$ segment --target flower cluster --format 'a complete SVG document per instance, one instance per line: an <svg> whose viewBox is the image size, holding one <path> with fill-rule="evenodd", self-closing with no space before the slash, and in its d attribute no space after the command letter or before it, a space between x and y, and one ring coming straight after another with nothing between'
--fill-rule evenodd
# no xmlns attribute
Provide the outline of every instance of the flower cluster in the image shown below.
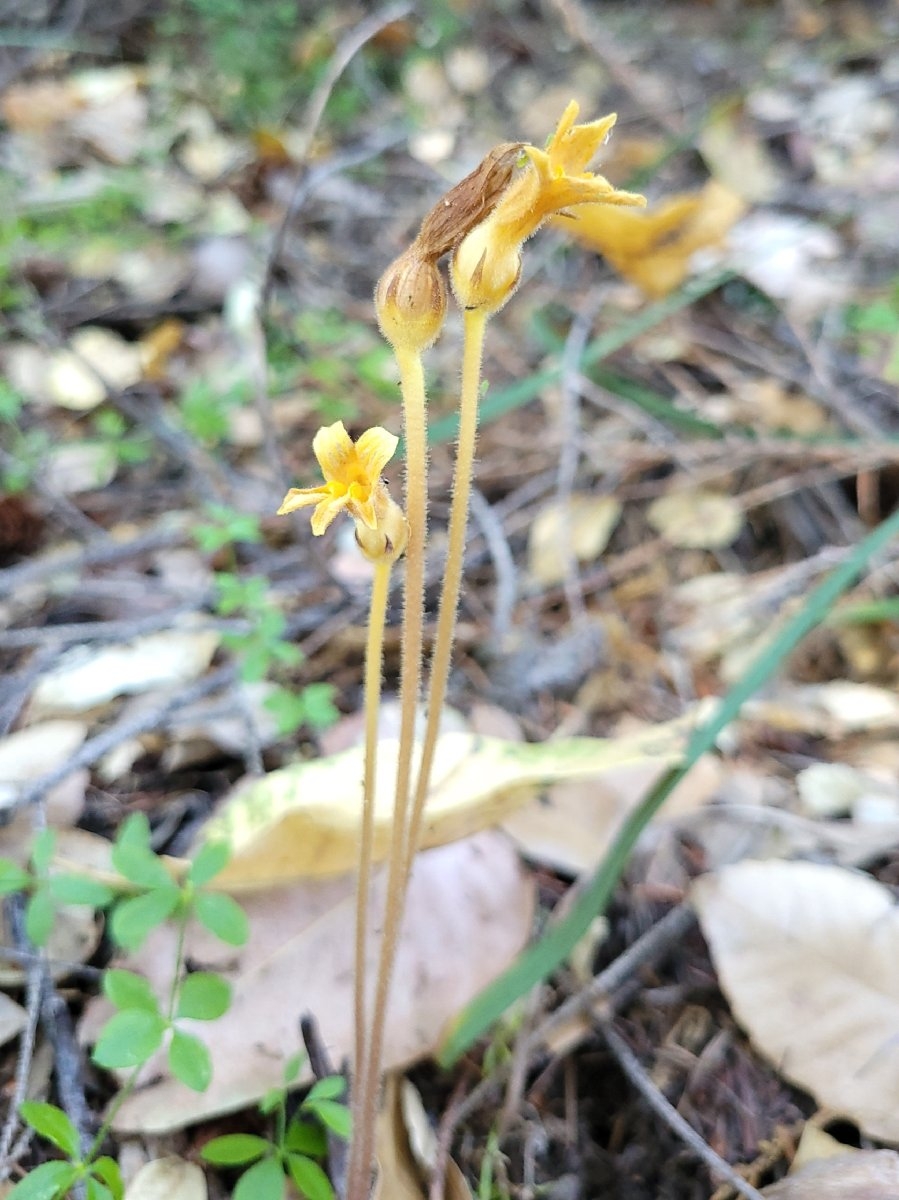
<svg viewBox="0 0 899 1200"><path fill-rule="evenodd" d="M381 331L397 352L418 355L437 338L446 314L447 288L437 262L444 254L452 254L451 272L454 292L462 308L493 313L514 293L520 276L522 245L551 215L568 213L573 206L643 206L644 197L616 189L604 178L586 169L617 121L614 114L586 124L577 124L578 104L572 100L544 150L525 143L503 143L492 150L467 177L445 194L425 217L412 244L381 276L374 299ZM356 522L357 540L368 558L396 560L402 553L407 541L405 516L390 496L380 474L396 449L397 439L382 428L369 429L353 444L341 422L318 431L312 446L326 480L322 486L289 490L279 514L313 505L312 530L321 535L339 512L346 511Z"/></svg>

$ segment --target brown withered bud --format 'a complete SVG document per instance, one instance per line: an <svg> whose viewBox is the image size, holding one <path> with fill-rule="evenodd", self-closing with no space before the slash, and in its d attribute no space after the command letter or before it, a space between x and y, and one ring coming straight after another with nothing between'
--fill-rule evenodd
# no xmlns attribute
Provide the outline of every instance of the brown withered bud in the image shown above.
<svg viewBox="0 0 899 1200"><path fill-rule="evenodd" d="M502 143L493 149L472 172L446 193L425 217L413 247L423 259L434 261L457 246L466 235L489 215L510 183L521 156L523 143Z"/></svg>
<svg viewBox="0 0 899 1200"><path fill-rule="evenodd" d="M447 290L445 282L434 261L423 258L412 246L389 266L379 280L375 294L375 305L379 325L386 340L396 349L405 349L417 352L426 349L435 341L444 321L447 303Z"/></svg>

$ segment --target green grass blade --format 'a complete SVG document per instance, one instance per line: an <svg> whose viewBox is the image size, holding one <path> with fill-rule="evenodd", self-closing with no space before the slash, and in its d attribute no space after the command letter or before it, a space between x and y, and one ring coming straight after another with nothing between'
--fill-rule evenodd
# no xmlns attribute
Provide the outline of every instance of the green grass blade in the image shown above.
<svg viewBox="0 0 899 1200"><path fill-rule="evenodd" d="M667 772L625 822L604 862L587 882L573 908L459 1015L445 1038L438 1058L442 1065L449 1066L504 1013L508 1007L561 964L587 932L592 921L604 909L628 861L640 834L674 789L701 756L713 748L722 730L737 717L744 703L775 674L781 664L809 632L821 623L840 596L856 581L870 559L879 553L899 532L899 510L869 534L810 594L804 605L728 693L713 716L694 731L681 763Z"/></svg>

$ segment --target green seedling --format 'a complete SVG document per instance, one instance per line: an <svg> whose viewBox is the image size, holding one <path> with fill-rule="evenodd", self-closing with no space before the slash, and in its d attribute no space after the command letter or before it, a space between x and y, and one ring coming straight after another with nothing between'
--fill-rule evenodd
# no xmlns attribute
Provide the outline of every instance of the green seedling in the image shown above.
<svg viewBox="0 0 899 1200"><path fill-rule="evenodd" d="M118 1164L109 1156L95 1156L95 1145L87 1155L82 1155L78 1132L65 1112L50 1103L27 1101L20 1106L19 1115L39 1136L62 1152L65 1158L44 1162L31 1171L7 1193L7 1200L60 1200L81 1184L87 1200L122 1200L124 1189Z"/></svg>
<svg viewBox="0 0 899 1200"><path fill-rule="evenodd" d="M233 1190L233 1200L283 1200L289 1179L306 1200L334 1200L334 1189L320 1164L327 1154L326 1130L348 1140L351 1130L350 1111L339 1099L345 1088L345 1080L337 1075L317 1081L292 1117L287 1117L287 1092L298 1076L302 1060L298 1054L285 1065L283 1086L269 1091L260 1102L260 1113L271 1117L274 1128L270 1138L240 1133L214 1138L203 1147L201 1154L206 1161L217 1166L245 1168Z"/></svg>

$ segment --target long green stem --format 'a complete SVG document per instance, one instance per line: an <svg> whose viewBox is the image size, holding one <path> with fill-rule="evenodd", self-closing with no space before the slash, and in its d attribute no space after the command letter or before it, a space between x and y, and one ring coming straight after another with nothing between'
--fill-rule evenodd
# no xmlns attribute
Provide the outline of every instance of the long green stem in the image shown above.
<svg viewBox="0 0 899 1200"><path fill-rule="evenodd" d="M365 1060L368 1032L366 1015L367 999L366 957L375 811L375 794L384 633L391 575L391 564L385 560L375 564L370 603L364 679L365 713L365 754L362 815L356 898L356 916L354 962L354 1052L353 1123L358 1129L363 1124L361 1108L366 1068Z"/></svg>
<svg viewBox="0 0 899 1200"><path fill-rule="evenodd" d="M489 314L484 309L464 312L464 340L458 441L448 533L448 548L431 664L426 728L406 842L406 874L408 878L420 841L431 772L439 734L441 716L445 700L455 634L463 567L478 420L478 405L485 330Z"/></svg>
<svg viewBox="0 0 899 1200"><path fill-rule="evenodd" d="M405 555L405 585L400 692L400 734L384 922L369 1039L358 1108L359 1123L354 1132L348 1176L347 1200L367 1200L374 1152L375 1125L387 1003L402 919L405 883L405 856L416 718L420 690L424 616L424 585L427 508L427 461L425 384L421 353L396 346L403 400L406 453L405 509L409 527L409 539Z"/></svg>

